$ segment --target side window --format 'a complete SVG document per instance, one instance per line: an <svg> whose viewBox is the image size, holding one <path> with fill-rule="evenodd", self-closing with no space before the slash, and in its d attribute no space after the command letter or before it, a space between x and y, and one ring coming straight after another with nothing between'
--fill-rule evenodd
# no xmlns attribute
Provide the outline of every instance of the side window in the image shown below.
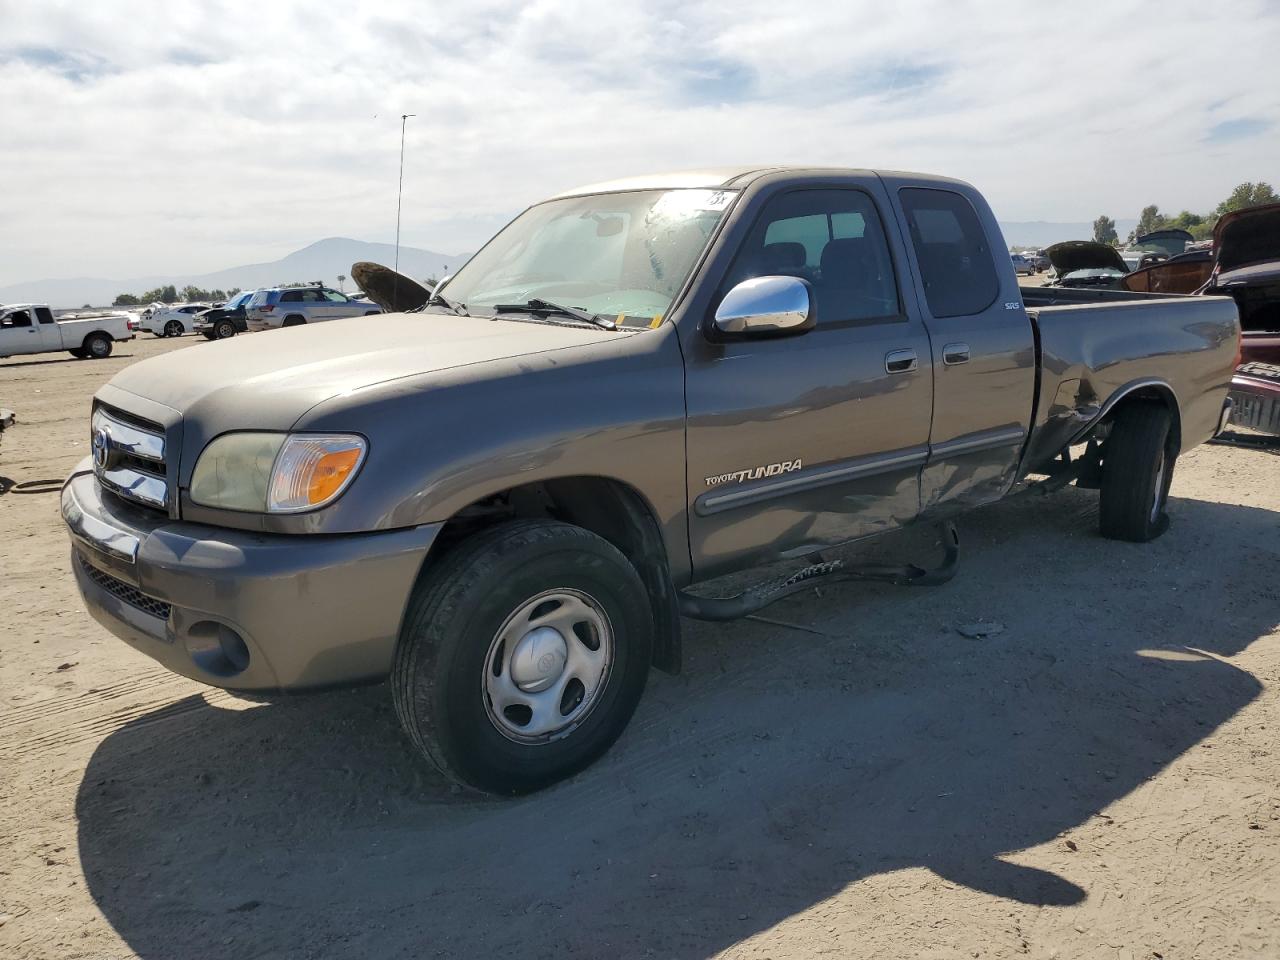
<svg viewBox="0 0 1280 960"><path fill-rule="evenodd" d="M788 275L808 280L813 291L817 324L895 316L900 313L898 293L883 224L869 195L854 189L796 190L770 199L729 272L724 292L743 280L761 276Z"/></svg>
<svg viewBox="0 0 1280 960"><path fill-rule="evenodd" d="M24 310L16 310L3 318L0 322L0 326L7 328L27 328L32 326L31 316Z"/></svg>
<svg viewBox="0 0 1280 960"><path fill-rule="evenodd" d="M994 302L1000 290L993 257L975 210L965 197L947 190L906 187L899 192L920 271L930 312L936 319L980 313Z"/></svg>
<svg viewBox="0 0 1280 960"><path fill-rule="evenodd" d="M325 290L324 295L327 300L331 302L344 303L348 302L348 298L339 292L330 290Z"/></svg>
<svg viewBox="0 0 1280 960"><path fill-rule="evenodd" d="M49 307L35 307L36 316L40 324L53 324L54 318Z"/></svg>
<svg viewBox="0 0 1280 960"><path fill-rule="evenodd" d="M302 292L297 290L290 290L282 293L280 297L280 302L301 302L303 298L302 296Z"/></svg>
<svg viewBox="0 0 1280 960"><path fill-rule="evenodd" d="M320 291L312 289L303 291L301 299L305 302L312 303L323 302L324 298Z"/></svg>

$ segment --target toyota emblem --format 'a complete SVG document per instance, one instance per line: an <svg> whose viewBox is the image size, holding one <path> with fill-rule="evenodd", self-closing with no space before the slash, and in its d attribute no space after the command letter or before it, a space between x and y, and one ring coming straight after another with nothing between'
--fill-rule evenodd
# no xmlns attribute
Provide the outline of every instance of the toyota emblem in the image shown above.
<svg viewBox="0 0 1280 960"><path fill-rule="evenodd" d="M92 456L95 465L100 469L105 469L109 463L111 443L110 435L106 427L97 427L92 430L91 438Z"/></svg>

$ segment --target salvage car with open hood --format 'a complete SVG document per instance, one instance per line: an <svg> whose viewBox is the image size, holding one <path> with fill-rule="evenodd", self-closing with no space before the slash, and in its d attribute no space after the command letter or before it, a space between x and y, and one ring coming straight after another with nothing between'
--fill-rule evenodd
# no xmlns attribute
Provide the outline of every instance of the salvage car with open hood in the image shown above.
<svg viewBox="0 0 1280 960"><path fill-rule="evenodd" d="M1120 278L1126 275L1128 269L1123 259L1115 248L1099 242L1078 240L1060 242L1045 249L1045 253L1050 262L1054 276L1045 286L1078 287L1113 287Z"/></svg>

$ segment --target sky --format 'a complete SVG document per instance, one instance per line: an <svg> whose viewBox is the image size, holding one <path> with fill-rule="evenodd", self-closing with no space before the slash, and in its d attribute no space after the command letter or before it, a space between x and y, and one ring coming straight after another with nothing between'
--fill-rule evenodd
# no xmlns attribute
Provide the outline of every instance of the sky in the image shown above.
<svg viewBox="0 0 1280 960"><path fill-rule="evenodd" d="M523 207L573 185L660 170L781 162L913 170L961 177L980 187L1002 221L1129 218L1150 202L1168 211L1212 209L1241 180L1280 180L1280 2L1080 2L1051 7L1024 2L779 3L753 0L610 3L557 0L353 4L324 1L188 2L0 0L0 218L0 285L49 277L192 274L276 258L326 236L393 241L401 122L407 114L401 242L450 254L475 248Z"/></svg>

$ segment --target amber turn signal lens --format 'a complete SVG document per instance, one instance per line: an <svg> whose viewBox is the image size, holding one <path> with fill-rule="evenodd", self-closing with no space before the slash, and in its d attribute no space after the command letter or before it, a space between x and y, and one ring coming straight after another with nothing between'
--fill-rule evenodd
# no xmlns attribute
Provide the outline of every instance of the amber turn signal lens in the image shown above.
<svg viewBox="0 0 1280 960"><path fill-rule="evenodd" d="M269 512L284 513L314 509L333 501L353 480L367 451L366 442L359 436L323 434L294 434L287 438L274 462L266 506Z"/></svg>
<svg viewBox="0 0 1280 960"><path fill-rule="evenodd" d="M341 490L349 476L359 463L362 453L361 449L348 449L325 454L317 461L312 469L308 490L308 499L311 505L317 505L328 501Z"/></svg>

